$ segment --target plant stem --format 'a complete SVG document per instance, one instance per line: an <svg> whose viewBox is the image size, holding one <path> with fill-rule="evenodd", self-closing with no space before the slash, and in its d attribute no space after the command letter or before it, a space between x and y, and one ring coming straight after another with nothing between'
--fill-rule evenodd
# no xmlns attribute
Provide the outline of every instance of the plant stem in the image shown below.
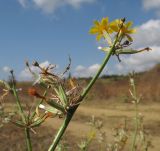
<svg viewBox="0 0 160 151"><path fill-rule="evenodd" d="M29 128L25 128L25 132L26 140L27 149L28 151L32 151L32 148L30 134L30 129Z"/></svg>
<svg viewBox="0 0 160 151"><path fill-rule="evenodd" d="M136 143L137 134L138 130L138 123L139 125L138 120L138 104L136 100L135 102L135 130L133 138L132 147L131 151L135 151L136 149L135 145Z"/></svg>
<svg viewBox="0 0 160 151"><path fill-rule="evenodd" d="M109 52L106 56L102 64L97 73L92 79L86 88L83 92L81 96L80 102L81 101L82 101L88 93L89 92L91 88L94 84L98 78L104 68L109 60L111 56L113 51L113 47L112 47Z"/></svg>
<svg viewBox="0 0 160 151"><path fill-rule="evenodd" d="M15 84L14 83L13 81L13 86L12 90L15 97L16 103L18 107L18 110L24 124L27 124L27 121L26 116L23 109L21 104L19 98L16 88ZM25 133L26 141L27 149L28 151L32 151L31 141L30 136L30 129L29 128L25 128ZM15 78L13 76L13 72L12 74L12 78Z"/></svg>
<svg viewBox="0 0 160 151"><path fill-rule="evenodd" d="M62 124L55 137L53 141L48 150L49 151L54 151L56 148L64 133L70 122L70 121L72 118L74 114L74 113L78 107L80 105L75 106L72 110L72 112L70 115L68 112Z"/></svg>
<svg viewBox="0 0 160 151"><path fill-rule="evenodd" d="M139 102L137 97L135 83L133 78L132 86L133 88L133 94L135 99L134 103L135 101L135 129L133 139L131 151L135 151L136 149L136 145L135 147L136 143L137 135L139 123L138 118L138 104Z"/></svg>
<svg viewBox="0 0 160 151"><path fill-rule="evenodd" d="M13 85L13 91L16 101L18 108L19 112L24 123L26 124L26 118L23 110L18 96L17 91L15 87L15 85Z"/></svg>
<svg viewBox="0 0 160 151"><path fill-rule="evenodd" d="M69 110L64 120L64 121L61 126L58 132L55 137L55 138L52 143L48 150L49 151L53 151L57 148L56 147L61 139L61 138L63 135L70 122L70 121L72 118L79 105L79 104L75 106ZM91 88L94 84L97 79L108 62L115 48L115 44L117 43L117 37L113 45L110 49L110 50L106 56L101 66L96 74L92 79L86 88L81 95L80 100L79 98L78 102L81 102L85 97L88 93Z"/></svg>

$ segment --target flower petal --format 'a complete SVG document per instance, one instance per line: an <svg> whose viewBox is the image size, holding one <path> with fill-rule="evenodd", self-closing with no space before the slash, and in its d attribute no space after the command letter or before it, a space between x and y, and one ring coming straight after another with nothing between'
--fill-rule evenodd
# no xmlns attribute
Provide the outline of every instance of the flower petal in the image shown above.
<svg viewBox="0 0 160 151"><path fill-rule="evenodd" d="M92 27L89 32L91 34L97 34L99 31L97 27Z"/></svg>
<svg viewBox="0 0 160 151"><path fill-rule="evenodd" d="M96 37L97 42L98 41L102 38L102 34L98 34Z"/></svg>
<svg viewBox="0 0 160 151"><path fill-rule="evenodd" d="M133 24L134 23L130 21L125 24L126 28L130 28Z"/></svg>
<svg viewBox="0 0 160 151"><path fill-rule="evenodd" d="M96 19L94 22L95 26L99 26L100 24Z"/></svg>
<svg viewBox="0 0 160 151"><path fill-rule="evenodd" d="M104 18L102 18L101 22L102 26L108 26L108 17Z"/></svg>
<svg viewBox="0 0 160 151"><path fill-rule="evenodd" d="M126 33L131 34L136 33L137 30L135 28L133 29L128 30L128 32Z"/></svg>

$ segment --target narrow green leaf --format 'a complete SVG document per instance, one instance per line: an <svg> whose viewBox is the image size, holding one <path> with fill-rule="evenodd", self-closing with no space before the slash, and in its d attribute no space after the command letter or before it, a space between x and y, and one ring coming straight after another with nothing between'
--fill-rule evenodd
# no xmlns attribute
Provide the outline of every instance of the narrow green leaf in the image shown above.
<svg viewBox="0 0 160 151"><path fill-rule="evenodd" d="M60 98L61 98L63 102L65 107L68 105L68 100L64 90L60 84L59 89Z"/></svg>
<svg viewBox="0 0 160 151"><path fill-rule="evenodd" d="M19 127L24 128L26 126L20 121L10 121L11 123Z"/></svg>
<svg viewBox="0 0 160 151"><path fill-rule="evenodd" d="M50 107L45 107L45 110L54 114L56 114L58 112L56 108Z"/></svg>
<svg viewBox="0 0 160 151"><path fill-rule="evenodd" d="M65 110L63 106L57 103L53 100L48 100L47 103L51 106L63 112L64 114L65 112Z"/></svg>
<svg viewBox="0 0 160 151"><path fill-rule="evenodd" d="M37 127L41 125L45 120L45 118L41 119L40 119L30 125L31 128Z"/></svg>

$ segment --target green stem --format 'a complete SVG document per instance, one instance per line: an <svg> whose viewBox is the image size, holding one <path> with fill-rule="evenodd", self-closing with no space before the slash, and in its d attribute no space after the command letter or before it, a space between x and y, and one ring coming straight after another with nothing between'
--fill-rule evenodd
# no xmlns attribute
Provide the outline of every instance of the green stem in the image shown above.
<svg viewBox="0 0 160 151"><path fill-rule="evenodd" d="M32 151L32 148L30 134L30 129L29 128L25 128L25 132L26 140L27 149L28 151Z"/></svg>
<svg viewBox="0 0 160 151"><path fill-rule="evenodd" d="M61 139L61 138L63 135L71 120L73 116L79 105L77 105L75 106L69 110L65 118L63 123L62 124L51 145L48 150L49 151L53 151L57 148L56 147ZM77 101L80 102L85 98L85 97L88 93L91 88L94 84L97 79L108 62L111 56L113 51L114 51L115 45L117 42L117 37L116 40L115 40L113 45L110 49L110 50L106 56L101 66L96 74L92 79L86 88L83 92L79 100Z"/></svg>
<svg viewBox="0 0 160 151"><path fill-rule="evenodd" d="M96 76L92 78L92 79L82 94L82 99L80 100L84 100L83 99L88 93L91 88L94 84L97 79L106 65L110 58L114 49L114 47L112 47L109 52L106 56L103 62L96 75L94 75Z"/></svg>
<svg viewBox="0 0 160 151"><path fill-rule="evenodd" d="M28 120L27 122L26 116L23 109L19 99L19 97L14 83L13 81L13 86L12 90L15 97L16 103L18 107L18 110L24 124L27 124ZM30 139L30 135L29 128L25 128L25 135L26 139L27 149L28 151L32 151L31 140ZM14 79L13 72L12 74L12 78Z"/></svg>
<svg viewBox="0 0 160 151"><path fill-rule="evenodd" d="M138 130L139 123L138 118L138 104L139 102L137 97L135 84L134 79L131 80L133 80L131 84L132 86L134 99L135 105L135 130L133 136L132 146L131 151L135 151L136 149L136 142Z"/></svg>
<svg viewBox="0 0 160 151"><path fill-rule="evenodd" d="M18 96L15 86L13 86L13 91L16 101L18 108L19 112L24 123L26 123L26 117L23 110Z"/></svg>
<svg viewBox="0 0 160 151"><path fill-rule="evenodd" d="M138 104L136 100L135 102L135 113L136 111L135 116L135 130L133 138L132 146L131 151L135 151L136 149L136 144L135 146L137 137L138 129L138 124L139 126L138 119Z"/></svg>
<svg viewBox="0 0 160 151"><path fill-rule="evenodd" d="M76 110L78 106L78 105L73 109L73 113L71 114L68 113L65 118L62 125L61 126L56 135L53 141L48 150L49 151L54 151L56 148L63 135L65 131L68 126L68 125L70 122L70 121L72 118L74 114L74 113Z"/></svg>

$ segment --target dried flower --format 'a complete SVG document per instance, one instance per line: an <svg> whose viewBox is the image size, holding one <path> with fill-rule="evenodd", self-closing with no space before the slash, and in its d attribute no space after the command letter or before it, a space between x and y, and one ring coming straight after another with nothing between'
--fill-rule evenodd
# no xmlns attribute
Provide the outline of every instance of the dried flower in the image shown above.
<svg viewBox="0 0 160 151"><path fill-rule="evenodd" d="M32 87L28 89L28 93L30 96L34 96L38 98L45 99L47 99L45 97L40 95L34 87Z"/></svg>
<svg viewBox="0 0 160 151"><path fill-rule="evenodd" d="M9 94L10 90L4 89L3 88L3 92L4 92L2 96L1 95L0 100L2 100Z"/></svg>
<svg viewBox="0 0 160 151"><path fill-rule="evenodd" d="M32 96L37 96L38 94L35 88L31 87L33 88L29 88L28 90L28 94Z"/></svg>
<svg viewBox="0 0 160 151"><path fill-rule="evenodd" d="M45 119L54 117L55 115L53 113L46 111L45 118Z"/></svg>

